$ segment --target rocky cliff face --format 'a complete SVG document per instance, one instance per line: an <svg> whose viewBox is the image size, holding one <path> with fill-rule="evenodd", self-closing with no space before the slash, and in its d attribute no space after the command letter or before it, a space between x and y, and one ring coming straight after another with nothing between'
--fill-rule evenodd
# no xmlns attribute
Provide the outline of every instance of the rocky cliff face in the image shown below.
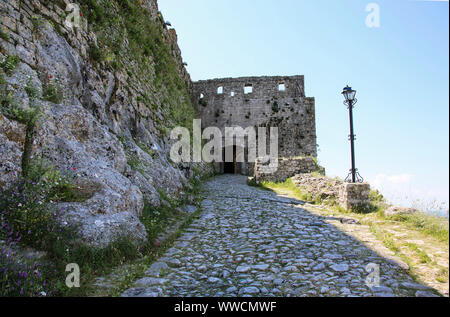
<svg viewBox="0 0 450 317"><path fill-rule="evenodd" d="M103 247L123 235L134 237L139 241L146 241L146 231L138 219L146 202L157 207L164 196L180 197L189 179L211 171L209 166L175 165L169 160L170 143L167 132L175 125L188 126L195 114L189 95L190 78L184 67L174 30L168 30L158 10L156 0L87 0L71 1L80 6L80 11L66 10L69 1L29 0L1 0L0 5L1 22L0 45L0 102L0 187L4 189L23 173L23 169L39 159L47 161L60 171L74 171L76 184L87 200L61 202L60 207L65 209L65 218L82 226L82 235L94 245ZM80 24L70 25L67 21L75 22L74 13L80 15ZM29 120L31 114L38 119Z"/></svg>

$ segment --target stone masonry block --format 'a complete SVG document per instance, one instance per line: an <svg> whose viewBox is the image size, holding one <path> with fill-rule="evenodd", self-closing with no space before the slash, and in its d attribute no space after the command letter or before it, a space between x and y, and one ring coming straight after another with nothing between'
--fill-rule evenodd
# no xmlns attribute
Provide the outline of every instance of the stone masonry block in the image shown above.
<svg viewBox="0 0 450 317"><path fill-rule="evenodd" d="M340 206L346 209L349 210L360 208L364 208L368 207L369 201L370 185L367 183L344 183L341 188L340 195Z"/></svg>

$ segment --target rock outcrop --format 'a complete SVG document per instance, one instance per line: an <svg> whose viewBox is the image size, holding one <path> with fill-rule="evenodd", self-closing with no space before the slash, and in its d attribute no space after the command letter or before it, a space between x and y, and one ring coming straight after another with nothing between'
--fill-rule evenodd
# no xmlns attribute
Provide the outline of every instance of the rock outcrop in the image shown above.
<svg viewBox="0 0 450 317"><path fill-rule="evenodd" d="M367 183L348 183L336 178L331 178L315 173L311 174L307 173L299 174L292 177L292 181L301 191L307 199L326 204L335 205L339 204L343 208L347 210L360 211L367 211L371 208L370 201L370 185Z"/></svg>
<svg viewBox="0 0 450 317"><path fill-rule="evenodd" d="M306 173L301 173L303 174L298 174L292 177L292 182L298 187L306 194L310 195L312 200L319 200L324 202L328 201L332 203L337 202L339 199L341 187L344 185L344 182L336 178L331 178L321 175Z"/></svg>
<svg viewBox="0 0 450 317"><path fill-rule="evenodd" d="M210 166L201 164L181 166L172 163L168 157L170 149L169 129L183 121L188 123L195 112L188 93L190 78L184 67L174 30L168 30L158 10L156 0L145 0L128 10L137 10L157 30L153 35L159 39L142 58L135 55L135 50L144 45L134 36L120 2L112 1L70 1L80 5L80 25L68 25L66 7L69 1L29 1L5 0L0 3L1 22L0 59L5 69L0 70L2 105L0 116L0 188L5 188L21 175L23 164L23 156L26 151L32 161L42 158L60 171L76 171L75 183L89 198L80 202L61 202L60 207L65 209L65 218L80 225L84 239L94 246L105 246L122 236L131 237L142 244L146 239L146 230L139 220L145 202L158 207L162 194L180 198L189 179L211 172ZM16 107L21 114L37 110L40 114L36 124L32 127L7 115L8 107ZM99 23L99 15L117 14L117 26L106 18ZM6 60L13 55L18 57L17 65L7 65Z"/></svg>
<svg viewBox="0 0 450 317"><path fill-rule="evenodd" d="M398 215L404 215L413 214L418 212L419 211L413 208L410 208L398 206L391 206L384 211L386 217L388 217Z"/></svg>

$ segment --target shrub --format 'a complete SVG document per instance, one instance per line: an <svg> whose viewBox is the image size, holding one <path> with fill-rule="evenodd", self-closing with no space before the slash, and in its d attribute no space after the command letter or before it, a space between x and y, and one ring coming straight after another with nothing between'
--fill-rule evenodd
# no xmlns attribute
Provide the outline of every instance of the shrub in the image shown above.
<svg viewBox="0 0 450 317"><path fill-rule="evenodd" d="M150 78L158 89L167 90L170 97L164 105L168 111L164 113L165 117L162 123L156 128L163 133L167 129L176 126L183 126L192 129L192 123L195 113L187 87L185 83L178 73L178 67L174 59L171 46L164 37L164 22L161 16L157 21L149 18L150 12L142 6L142 1L132 0L110 0L106 1L92 0L80 0L82 10L92 27L98 29L98 40L100 45L110 53L103 57L110 67L115 69L124 68L127 72L131 71L140 80L148 81L142 78ZM92 51L93 60L101 56L98 52Z"/></svg>
<svg viewBox="0 0 450 317"><path fill-rule="evenodd" d="M32 27L32 31L35 33L42 29L44 27L45 23L45 19L39 16L33 16L31 17Z"/></svg>
<svg viewBox="0 0 450 317"><path fill-rule="evenodd" d="M47 84L45 88L44 87L43 98L44 100L52 102L56 104L60 104L63 100L64 99L64 95L62 87L58 80L50 80Z"/></svg>
<svg viewBox="0 0 450 317"><path fill-rule="evenodd" d="M0 296L26 296L31 297L52 295L42 270L39 262L25 262L20 264L20 266L13 260L11 252L10 246L16 244L19 239L20 241L20 236L9 242L9 246L0 247ZM8 240L13 237L9 236Z"/></svg>
<svg viewBox="0 0 450 317"><path fill-rule="evenodd" d="M104 60L104 56L102 51L96 46L95 45L91 45L89 48L88 52L90 59L96 62L100 62Z"/></svg>
<svg viewBox="0 0 450 317"><path fill-rule="evenodd" d="M41 92L32 82L31 78L28 78L26 84L24 88L26 92L29 97L35 99L39 99L41 96Z"/></svg>
<svg viewBox="0 0 450 317"><path fill-rule="evenodd" d="M6 245L3 249L0 258L2 266L0 280L0 294L7 296L43 296L52 295L51 287L48 283L49 272L39 268L40 264L36 262L32 263L25 262L17 263L10 253L11 248L20 245L30 246L40 250L52 251L55 245L63 243L67 249L70 241L76 241L76 227L63 222L61 217L63 211L57 209L54 199L59 196L54 194L55 180L48 181L43 174L40 178L20 179L7 190L0 192L0 215L2 226L0 230L0 236L6 241Z"/></svg>
<svg viewBox="0 0 450 317"><path fill-rule="evenodd" d="M155 150L154 150L150 148L145 144L141 142L135 140L136 145L153 158L154 158L155 154Z"/></svg>
<svg viewBox="0 0 450 317"><path fill-rule="evenodd" d="M145 202L144 209L142 215L140 219L146 228L149 241L153 241L169 224L171 219L172 219L181 213L170 204L164 204L157 208L152 206L147 202Z"/></svg>
<svg viewBox="0 0 450 317"><path fill-rule="evenodd" d="M15 99L12 91L7 91L5 87L1 87L0 90L0 112L4 114L6 117L24 124L34 124L35 120L36 120L40 113L38 108L34 108L24 109L20 108L16 99Z"/></svg>
<svg viewBox="0 0 450 317"><path fill-rule="evenodd" d="M4 29L0 28L0 38L6 41L10 40L9 39L9 35L4 31L2 30Z"/></svg>
<svg viewBox="0 0 450 317"><path fill-rule="evenodd" d="M104 24L105 22L105 13L104 8L100 3L99 5L97 0L83 0L81 1L80 1L82 5L82 12L84 12L88 19L89 23L93 23Z"/></svg>
<svg viewBox="0 0 450 317"><path fill-rule="evenodd" d="M140 251L137 245L128 237L123 237L110 244L107 248L94 248L85 244L78 233L79 229L78 225L69 224L63 220L64 209L57 207L57 202L85 198L80 196L72 182L76 176L73 169L64 173L58 172L50 165L38 160L36 164L31 165L27 173L28 177L20 179L8 189L0 192L0 217L2 225L0 229L0 238L6 241L6 246L0 249L0 295L7 296L30 296L71 295L87 290L75 289L68 289L65 285L65 264L70 263L77 263L83 273L84 282L88 285L88 280L92 275L100 273L115 265L121 264L140 255ZM27 263L18 265L14 258L9 250L16 245L21 245L47 251L47 258L52 264Z"/></svg>
<svg viewBox="0 0 450 317"><path fill-rule="evenodd" d="M68 182L59 173L52 169L45 170L40 167L32 167L28 173L30 179L20 179L8 189L0 194L0 214L3 220L3 223L7 224L11 231L21 236L21 242L28 246L34 247L40 249L45 249L54 241L58 240L61 234L65 234L68 238L72 239L74 234L74 229L62 221L62 210L56 209L56 202L61 201L66 197L65 190L60 190L69 187ZM39 176L36 174L39 170Z"/></svg>
<svg viewBox="0 0 450 317"><path fill-rule="evenodd" d="M377 204L382 204L386 203L386 201L382 194L377 190L370 190L369 195L369 199L372 203Z"/></svg>
<svg viewBox="0 0 450 317"><path fill-rule="evenodd" d="M8 55L4 60L0 62L0 68L2 68L6 75L10 76L20 61L19 57L14 55Z"/></svg>

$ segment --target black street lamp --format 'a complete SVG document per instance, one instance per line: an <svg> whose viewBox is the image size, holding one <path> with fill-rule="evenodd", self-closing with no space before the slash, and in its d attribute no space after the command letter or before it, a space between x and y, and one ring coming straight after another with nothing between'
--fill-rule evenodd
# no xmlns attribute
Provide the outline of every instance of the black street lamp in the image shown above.
<svg viewBox="0 0 450 317"><path fill-rule="evenodd" d="M357 92L347 85L343 90L342 94L344 95L345 99L344 104L348 106L349 111L350 127L350 133L349 137L351 144L351 162L352 166L349 174L345 180L346 182L350 182L350 175L351 177L351 182L354 183L359 182L363 182L363 178L359 175L358 171L355 167L355 160L354 143L355 137L353 129L353 115L352 111L354 106L357 102L355 96Z"/></svg>

